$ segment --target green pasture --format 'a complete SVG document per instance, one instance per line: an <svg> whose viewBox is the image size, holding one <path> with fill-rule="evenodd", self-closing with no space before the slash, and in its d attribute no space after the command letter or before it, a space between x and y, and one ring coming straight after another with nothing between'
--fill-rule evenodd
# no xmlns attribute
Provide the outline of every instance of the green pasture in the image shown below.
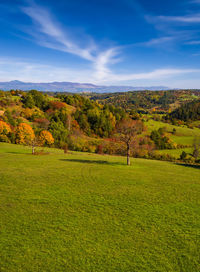
<svg viewBox="0 0 200 272"><path fill-rule="evenodd" d="M200 129L198 128L194 128L192 129L185 126L177 126L170 124L159 121L155 121L151 119L146 122L145 123L148 128L149 131L156 130L160 128L161 127L166 127L166 128L168 132L172 132L175 127L176 131L176 135L179 136L183 136L190 137L188 136L196 137L200 136Z"/></svg>
<svg viewBox="0 0 200 272"><path fill-rule="evenodd" d="M160 121L155 121L151 119L144 123L147 127L149 132L150 132L153 130L157 130L162 127L166 127L167 132L172 133L173 129L177 129L176 130L175 134L170 136L170 137L175 143L184 145L188 145L192 146L193 143L195 138L199 138L200 136L200 129L198 128L194 128L192 129L185 126L177 126L166 123L164 123Z"/></svg>
<svg viewBox="0 0 200 272"><path fill-rule="evenodd" d="M179 159L182 152L184 151L188 154L192 154L193 151L192 148L184 148L180 149L175 149L161 150L157 150L156 153L163 154L167 154L172 156L177 159Z"/></svg>
<svg viewBox="0 0 200 272"><path fill-rule="evenodd" d="M63 271L76 272L80 271L133 272L141 271L150 272L200 272L200 169L196 166L180 165L167 162L139 159L133 159L130 167L126 166L126 158L117 156L107 156L74 152L66 154L59 150L45 149L50 153L46 155L31 155L31 148L9 144L0 143L0 272L16 272L21 271L34 272L38 271L47 272Z"/></svg>

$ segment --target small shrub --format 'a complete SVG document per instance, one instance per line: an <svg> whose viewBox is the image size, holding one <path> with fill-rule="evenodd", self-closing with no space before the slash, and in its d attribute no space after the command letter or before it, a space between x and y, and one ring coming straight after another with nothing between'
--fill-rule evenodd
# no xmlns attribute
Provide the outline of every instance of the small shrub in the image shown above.
<svg viewBox="0 0 200 272"><path fill-rule="evenodd" d="M180 160L184 160L183 161L186 159L187 155L188 154L184 151L183 151L180 156Z"/></svg>
<svg viewBox="0 0 200 272"><path fill-rule="evenodd" d="M104 145L101 144L97 145L96 149L96 153L99 154L103 154L104 153L103 150L103 146Z"/></svg>

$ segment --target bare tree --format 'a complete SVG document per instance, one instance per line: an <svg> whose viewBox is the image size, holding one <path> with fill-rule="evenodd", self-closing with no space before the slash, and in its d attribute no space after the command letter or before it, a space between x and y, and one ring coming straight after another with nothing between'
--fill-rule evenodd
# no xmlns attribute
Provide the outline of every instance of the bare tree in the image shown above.
<svg viewBox="0 0 200 272"><path fill-rule="evenodd" d="M134 141L136 141L136 137L144 131L144 125L142 121L138 120L133 120L129 118L130 119L125 119L120 122L117 127L117 138L118 138L123 142L126 144L127 160L127 165L130 165L130 155L131 147Z"/></svg>
<svg viewBox="0 0 200 272"><path fill-rule="evenodd" d="M195 159L196 160L197 160L200 154L200 138L195 138L193 144L193 153L192 154Z"/></svg>
<svg viewBox="0 0 200 272"><path fill-rule="evenodd" d="M67 127L70 132L71 130L71 126L72 118L70 114L68 114L67 119Z"/></svg>

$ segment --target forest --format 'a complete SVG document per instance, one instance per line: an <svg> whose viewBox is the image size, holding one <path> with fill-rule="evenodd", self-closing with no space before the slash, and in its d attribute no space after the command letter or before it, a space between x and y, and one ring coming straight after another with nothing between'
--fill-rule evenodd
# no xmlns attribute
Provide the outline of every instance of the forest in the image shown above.
<svg viewBox="0 0 200 272"><path fill-rule="evenodd" d="M149 158L165 160L175 160L175 156L171 155L170 150L181 150L179 159L198 162L199 158L199 144L194 144L194 141L198 142L200 134L199 131L200 124L199 120L200 112L199 91L161 91L157 92L145 91L106 95L90 94L44 93L34 90L26 92L18 90L12 90L10 91L0 91L0 141L4 142L31 146L33 153L37 152L38 147L54 147L63 149L66 153L68 150L82 151L103 154L110 154L127 155L135 157ZM182 143L177 140L181 135L178 129L182 126L187 132L186 136L191 134L190 130L195 128L195 135L189 143ZM129 134L131 139L129 144L122 136ZM181 152L185 152L184 148L192 148L190 152L184 156ZM156 122L154 128L150 128L150 122ZM169 150L165 154L157 152L160 150ZM138 131L133 132L132 127L138 127ZM166 128L174 125L174 127Z"/></svg>
<svg viewBox="0 0 200 272"><path fill-rule="evenodd" d="M121 93L99 94L87 94L91 99L103 104L110 104L121 107L129 111L134 110L144 113L148 113L153 111L161 114L175 109L183 104L200 99L200 90L180 90L158 91L146 91L133 91Z"/></svg>
<svg viewBox="0 0 200 272"><path fill-rule="evenodd" d="M181 105L181 106L166 116L166 120L168 120L168 119L172 121L175 119L176 120L181 120L187 122L187 121L191 121L200 120L200 100L196 100L198 101L192 101L192 102Z"/></svg>

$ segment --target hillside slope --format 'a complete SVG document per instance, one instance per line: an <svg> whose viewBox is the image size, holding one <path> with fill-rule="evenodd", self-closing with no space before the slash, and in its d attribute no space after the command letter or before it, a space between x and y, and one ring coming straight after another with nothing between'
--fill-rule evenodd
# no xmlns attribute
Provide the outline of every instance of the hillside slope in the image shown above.
<svg viewBox="0 0 200 272"><path fill-rule="evenodd" d="M199 270L199 247L200 241L199 230L200 220L199 209L200 201L199 197L200 193L199 169L165 162L136 159L132 159L132 166L127 168L123 157L93 155L75 152L67 155L56 151L45 156L30 156L30 148L10 144L0 143L0 215L1 225L0 248L0 257L1 271L15 272L20 271L47 271L51 272L60 271L110 271L131 271L186 272Z"/></svg>

